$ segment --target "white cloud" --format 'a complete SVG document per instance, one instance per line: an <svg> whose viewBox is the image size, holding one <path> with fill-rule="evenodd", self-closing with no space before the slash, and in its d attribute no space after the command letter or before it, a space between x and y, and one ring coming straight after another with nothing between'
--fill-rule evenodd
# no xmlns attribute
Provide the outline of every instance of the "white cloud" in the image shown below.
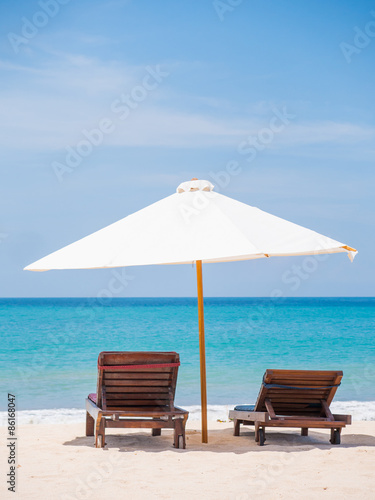
<svg viewBox="0 0 375 500"><path fill-rule="evenodd" d="M355 143L361 141L371 140L375 138L375 128L366 126L362 126L355 124L342 122L328 121L319 121L298 123L298 117L288 128L285 134L280 134L280 141L289 145L301 145L324 144L330 143L335 144L347 144L348 142Z"/></svg>
<svg viewBox="0 0 375 500"><path fill-rule="evenodd" d="M82 139L82 130L95 128L103 117L110 118L114 124L114 132L107 136L104 144L116 146L154 146L195 148L200 147L230 147L235 152L239 143L251 135L257 136L260 130L268 126L272 115L271 107L276 103L255 102L247 106L248 111L234 113L227 101L222 103L222 114L219 119L220 100L199 96L177 102L175 89L171 88L173 79L166 77L155 90L149 92L146 98L130 111L129 115L123 122L111 109L111 103L123 93L129 93L135 86L140 84L145 73L145 67L127 65L114 61L104 62L84 56L49 52L54 59L51 63L32 67L0 61L0 69L7 73L8 88L3 91L0 100L1 117L0 130L0 146L7 148L42 149L46 151L61 150L68 145L73 146ZM282 132L275 134L274 140L267 145L267 149L280 152L304 146L354 145L375 139L375 129L369 126L335 121L307 121L298 114ZM181 66L177 63L167 68L171 75ZM168 100L169 92L174 99Z"/></svg>

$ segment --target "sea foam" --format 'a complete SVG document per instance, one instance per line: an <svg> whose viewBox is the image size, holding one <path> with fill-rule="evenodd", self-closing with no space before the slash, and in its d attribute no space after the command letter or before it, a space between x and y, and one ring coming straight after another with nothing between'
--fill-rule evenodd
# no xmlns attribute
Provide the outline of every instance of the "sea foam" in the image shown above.
<svg viewBox="0 0 375 500"><path fill-rule="evenodd" d="M34 424L56 424L83 423L85 420L85 409L61 408L59 409L48 409L26 410L17 411L17 425ZM331 404L331 409L333 413L340 413L352 415L353 419L357 421L370 420L375 421L375 401L362 402L360 401L336 401ZM208 405L208 421L215 420L228 421L228 411L234 408L235 404L230 404L226 405ZM201 410L199 405L185 407L189 412L189 421L199 421L201 417ZM0 426L7 426L7 412L3 411L0 414Z"/></svg>

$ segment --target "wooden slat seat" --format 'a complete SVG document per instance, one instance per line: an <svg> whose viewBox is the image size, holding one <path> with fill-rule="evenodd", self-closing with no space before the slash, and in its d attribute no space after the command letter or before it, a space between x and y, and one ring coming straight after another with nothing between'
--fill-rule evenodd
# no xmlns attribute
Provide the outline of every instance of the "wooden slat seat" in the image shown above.
<svg viewBox="0 0 375 500"><path fill-rule="evenodd" d="M234 435L238 436L240 432L240 425L255 425L255 440L261 445L265 444L265 427L294 427L301 428L302 435L306 436L309 428L326 428L331 430L331 444L340 444L340 437L341 429L351 422L351 415L332 415L329 407L344 374L340 371L277 370L266 370L255 406L249 406L243 405L229 412L229 417L234 420Z"/></svg>
<svg viewBox="0 0 375 500"><path fill-rule="evenodd" d="M86 400L86 436L95 436L95 447L103 447L105 443L105 427L152 428L152 435L160 435L162 428L174 428L174 447L185 447L185 427L189 412L174 406L174 401L179 361L179 355L174 352L101 352L98 358L98 374L97 391L95 395L90 394Z"/></svg>

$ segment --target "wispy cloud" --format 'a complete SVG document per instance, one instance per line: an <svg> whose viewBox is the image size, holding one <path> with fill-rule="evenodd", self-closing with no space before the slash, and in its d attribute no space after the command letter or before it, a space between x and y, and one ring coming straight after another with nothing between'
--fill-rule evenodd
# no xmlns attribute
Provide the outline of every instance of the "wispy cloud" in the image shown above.
<svg viewBox="0 0 375 500"><path fill-rule="evenodd" d="M333 121L313 121L315 122L293 123L290 127L289 133L280 137L280 141L292 145L330 144L345 144L349 142L354 143L370 140L375 138L375 128L366 126L349 123Z"/></svg>
<svg viewBox="0 0 375 500"><path fill-rule="evenodd" d="M83 129L93 128L104 117L118 119L111 110L110 104L119 94L129 92L139 81L145 67L128 65L114 61L104 61L84 55L49 51L52 60L32 66L0 60L0 69L7 73L9 87L3 91L0 101L2 119L0 127L1 136L0 143L1 147L57 150L77 142ZM200 148L209 147L235 147L248 136L256 135L267 123L267 114L275 104L262 101L247 104L244 111L238 109L233 114L233 106L228 102L206 96L193 96L178 103L178 92L167 81L126 120L119 123L114 132L106 137L105 145L133 147L138 146L146 147L150 146ZM319 145L354 145L375 139L375 129L366 125L331 120L307 121L297 116L293 123L268 146L270 150L277 151L292 147ZM169 72L178 71L181 63L169 64ZM169 103L168 97L169 92L173 97Z"/></svg>

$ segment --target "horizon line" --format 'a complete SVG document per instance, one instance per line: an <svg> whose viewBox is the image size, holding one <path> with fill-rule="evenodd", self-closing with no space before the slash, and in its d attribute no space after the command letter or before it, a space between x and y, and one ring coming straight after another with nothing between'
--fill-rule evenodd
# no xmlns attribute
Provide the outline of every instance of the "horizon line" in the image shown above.
<svg viewBox="0 0 375 500"><path fill-rule="evenodd" d="M189 298L196 299L198 296L141 296L107 297L85 296L44 296L4 297L0 297L0 300L7 299L94 299L102 301L103 300L130 299L185 299ZM255 299L267 299L271 300L294 299L309 299L313 298L320 299L337 299L341 298L354 299L375 298L375 296L369 296L365 295L363 296L283 296L279 297L259 296L205 296L204 299Z"/></svg>

